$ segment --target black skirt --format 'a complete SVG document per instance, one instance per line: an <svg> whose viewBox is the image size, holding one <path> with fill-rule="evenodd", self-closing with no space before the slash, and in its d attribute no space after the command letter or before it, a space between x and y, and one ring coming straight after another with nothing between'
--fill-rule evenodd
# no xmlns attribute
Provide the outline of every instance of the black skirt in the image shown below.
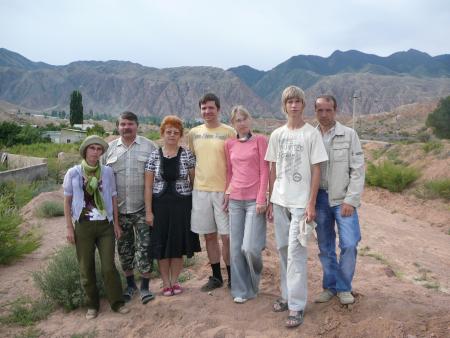
<svg viewBox="0 0 450 338"><path fill-rule="evenodd" d="M151 239L151 246L152 258L157 259L176 258L180 258L184 255L189 258L193 256L195 252L200 252L201 250L198 234L192 233L190 224L192 204L192 196L183 196L177 193L174 193L172 189L167 189L162 196L157 197L153 196L152 204L154 216L154 222Z"/></svg>

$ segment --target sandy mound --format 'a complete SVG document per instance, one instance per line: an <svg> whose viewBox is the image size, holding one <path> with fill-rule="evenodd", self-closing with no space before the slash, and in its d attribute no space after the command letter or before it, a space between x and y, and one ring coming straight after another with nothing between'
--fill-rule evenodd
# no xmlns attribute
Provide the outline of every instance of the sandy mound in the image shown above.
<svg viewBox="0 0 450 338"><path fill-rule="evenodd" d="M311 299L321 290L321 268L317 257L318 251L315 243L311 243L308 265L309 269L309 300L304 324L299 329L289 330L283 327L286 313L272 313L271 304L277 298L279 281L278 262L272 224L268 228L268 244L264 254L264 268L260 296L242 305L234 304L227 288L222 288L210 294L200 293L199 288L210 273L205 253L201 253L198 264L188 270L191 277L184 285L185 292L178 296L165 298L159 294L155 300L143 306L136 297L131 303L131 314L123 316L112 313L104 301L99 317L93 321L85 321L83 309L67 313L57 310L46 320L36 325L44 337L69 337L74 334L96 332L97 337L324 337L448 337L450 330L450 252L449 237L426 219L417 216L411 211L418 206L405 204L394 213L383 207L398 204L397 196L370 191L360 210L363 240L360 245L360 253L354 284L356 303L349 307L342 307L335 298L327 304L314 304ZM40 269L54 249L64 244L65 225L62 217L44 221L34 218L32 210L41 201L51 198L62 199L62 192L41 194L23 210L28 222L39 224L43 234L42 246L35 252L13 265L0 267L0 291L1 297L0 312L5 314L7 303L25 294L37 297L38 292L33 287L29 272ZM5 337L13 336L25 329L2 325L0 329L0 336ZM159 280L152 280L151 285L152 290L159 292L161 285ZM450 210L443 217L450 219Z"/></svg>

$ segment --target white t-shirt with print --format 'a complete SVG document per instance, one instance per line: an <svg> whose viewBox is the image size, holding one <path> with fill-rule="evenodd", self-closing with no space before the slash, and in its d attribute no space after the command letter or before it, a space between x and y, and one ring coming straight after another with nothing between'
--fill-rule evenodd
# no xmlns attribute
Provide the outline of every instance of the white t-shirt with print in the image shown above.
<svg viewBox="0 0 450 338"><path fill-rule="evenodd" d="M276 162L276 178L271 197L271 202L289 208L306 208L310 196L311 176L311 165L329 160L320 134L318 130L307 123L300 128L296 129L290 129L285 125L276 129L271 134L265 160L271 162Z"/></svg>

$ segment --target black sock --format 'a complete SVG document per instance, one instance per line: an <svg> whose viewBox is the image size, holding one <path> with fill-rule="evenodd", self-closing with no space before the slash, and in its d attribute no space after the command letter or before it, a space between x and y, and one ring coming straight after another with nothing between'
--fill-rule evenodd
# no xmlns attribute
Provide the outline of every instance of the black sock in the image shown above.
<svg viewBox="0 0 450 338"><path fill-rule="evenodd" d="M149 288L149 278L144 278L144 276L141 280L141 284L140 289L143 290L148 290Z"/></svg>
<svg viewBox="0 0 450 338"><path fill-rule="evenodd" d="M211 265L213 276L221 281L223 281L220 266L220 262L218 263L211 264Z"/></svg>
<svg viewBox="0 0 450 338"><path fill-rule="evenodd" d="M127 286L132 288L136 288L135 279L134 280L134 275L130 275L132 276L126 276Z"/></svg>
<svg viewBox="0 0 450 338"><path fill-rule="evenodd" d="M228 280L231 281L231 276L230 265L227 265L226 267L228 275Z"/></svg>

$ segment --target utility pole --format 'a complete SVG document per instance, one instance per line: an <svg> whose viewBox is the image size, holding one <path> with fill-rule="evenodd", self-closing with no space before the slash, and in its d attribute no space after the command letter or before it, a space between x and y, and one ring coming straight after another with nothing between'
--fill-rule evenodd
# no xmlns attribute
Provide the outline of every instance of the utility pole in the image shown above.
<svg viewBox="0 0 450 338"><path fill-rule="evenodd" d="M355 131L356 113L356 99L357 99L360 97L356 95L356 91L353 95L352 100L353 100L352 117L352 127Z"/></svg>

